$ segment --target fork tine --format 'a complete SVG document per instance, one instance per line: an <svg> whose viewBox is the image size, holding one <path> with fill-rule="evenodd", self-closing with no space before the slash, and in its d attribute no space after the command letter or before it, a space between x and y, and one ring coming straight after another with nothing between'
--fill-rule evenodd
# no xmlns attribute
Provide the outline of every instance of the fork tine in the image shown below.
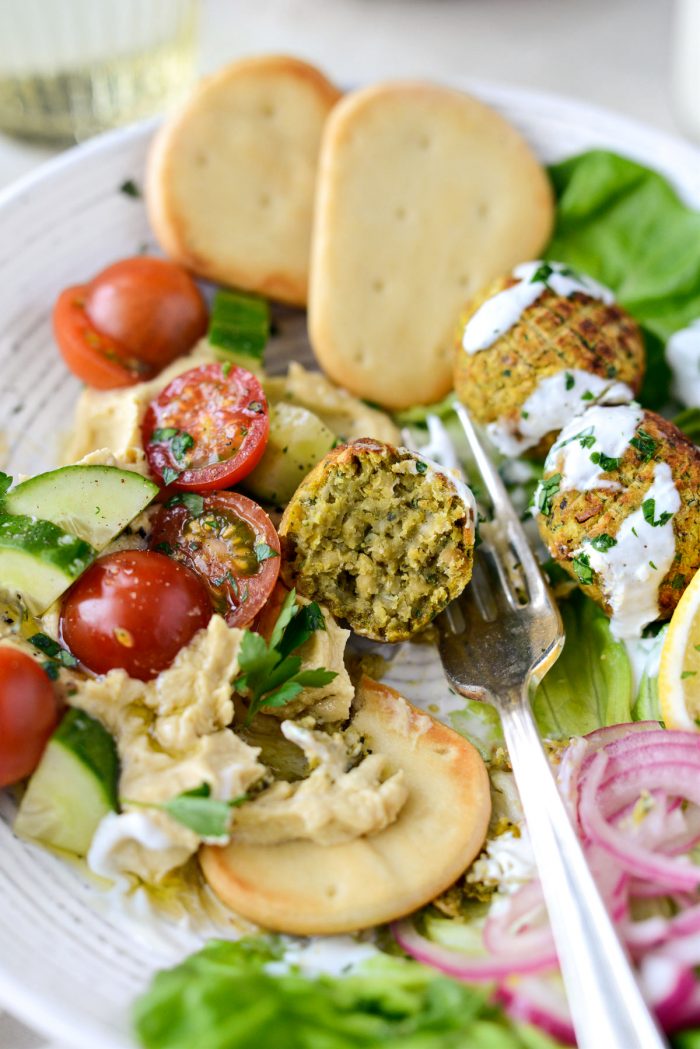
<svg viewBox="0 0 700 1049"><path fill-rule="evenodd" d="M494 513L495 527L492 538L494 542L500 546L510 544L516 553L527 583L532 603L549 603L548 593L541 571L518 516L512 505L500 475L483 447L467 410L464 406L457 402L455 409L481 477L492 503Z"/></svg>

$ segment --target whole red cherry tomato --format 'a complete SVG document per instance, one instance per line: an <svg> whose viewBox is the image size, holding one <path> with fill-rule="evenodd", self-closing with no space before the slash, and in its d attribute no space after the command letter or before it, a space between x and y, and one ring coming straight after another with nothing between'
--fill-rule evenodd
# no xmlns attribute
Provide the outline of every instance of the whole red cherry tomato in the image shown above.
<svg viewBox="0 0 700 1049"><path fill-rule="evenodd" d="M133 678L150 680L171 664L177 654L208 621L212 613L211 603L203 583L189 568L158 552L128 550L107 555L94 562L69 590L63 600L60 624L63 641L84 665L99 674L121 667Z"/></svg>
<svg viewBox="0 0 700 1049"><path fill-rule="evenodd" d="M67 365L81 380L94 387L104 389L128 385L153 377L176 358L187 352L207 330L207 309L202 295L194 281L180 266L162 259L139 256L120 261L106 268L87 283L65 289L56 302L53 318L55 337Z"/></svg>
<svg viewBox="0 0 700 1049"><path fill-rule="evenodd" d="M38 663L28 655L10 645L0 645L0 788L14 783L31 774L38 764L46 744L59 720L60 707L54 689L48 676Z"/></svg>

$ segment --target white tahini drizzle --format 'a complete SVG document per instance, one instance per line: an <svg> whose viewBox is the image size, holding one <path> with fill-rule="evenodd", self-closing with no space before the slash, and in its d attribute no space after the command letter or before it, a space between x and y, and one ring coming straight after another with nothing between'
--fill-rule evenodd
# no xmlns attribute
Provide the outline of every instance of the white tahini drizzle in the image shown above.
<svg viewBox="0 0 700 1049"><path fill-rule="evenodd" d="M700 407L700 317L687 327L676 332L671 336L666 346L666 357L673 374L672 391L675 397L688 407Z"/></svg>
<svg viewBox="0 0 700 1049"><path fill-rule="evenodd" d="M518 420L503 418L487 425L488 436L503 455L516 457L538 444L543 437L553 431L560 431L572 417L580 416L593 404L618 404L632 401L634 396L632 389L625 383L612 381L580 369L568 369L543 378L523 405Z"/></svg>
<svg viewBox="0 0 700 1049"><path fill-rule="evenodd" d="M165 850L172 846L173 842L166 832L145 812L129 812L120 814L109 813L102 819L93 838L87 859L88 866L97 875L118 882L125 880L124 873L113 860L119 845L126 841L132 841L150 850Z"/></svg>
<svg viewBox="0 0 700 1049"><path fill-rule="evenodd" d="M595 405L573 420L562 431L558 440L550 451L545 462L545 474L560 473L559 490L571 490L584 491L595 488L620 489L619 483L605 476L599 460L600 455L617 460L623 455L643 420L643 411L638 404L634 403L615 406ZM536 496L535 505L540 505Z"/></svg>
<svg viewBox="0 0 700 1049"><path fill-rule="evenodd" d="M511 272L518 282L484 302L466 324L463 339L463 348L470 355L487 348L514 326L528 307L534 304L548 287L559 296L568 297L577 291L608 304L614 304L613 292L587 276L574 273L571 268L556 262L547 262L552 270L546 281L532 279L544 262L538 260L521 264Z"/></svg>
<svg viewBox="0 0 700 1049"><path fill-rule="evenodd" d="M655 465L653 481L644 496L642 507L624 519L615 536L616 544L604 551L596 550L589 541L583 543L573 556L587 555L590 566L598 575L603 592L612 610L611 627L614 636L623 639L639 637L644 627L658 618L658 592L660 583L671 568L676 550L673 516L682 505L670 468L666 462ZM653 513L644 513L644 506L650 507L649 500L653 500ZM666 514L671 516L660 524Z"/></svg>

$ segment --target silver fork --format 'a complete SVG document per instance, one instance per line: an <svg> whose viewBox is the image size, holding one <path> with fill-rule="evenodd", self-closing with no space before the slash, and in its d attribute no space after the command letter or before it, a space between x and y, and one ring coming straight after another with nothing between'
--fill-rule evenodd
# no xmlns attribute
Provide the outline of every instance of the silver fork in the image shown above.
<svg viewBox="0 0 700 1049"><path fill-rule="evenodd" d="M450 684L460 695L492 704L499 711L508 752L521 800L550 919L579 1049L661 1049L666 1044L644 1001L629 962L592 877L543 750L530 707L530 690L559 656L564 640L561 618L500 477L480 443L466 408L456 407L470 449L493 506L494 523L486 527L487 537L477 550L473 580L459 600L452 603L439 619L441 659ZM437 428L435 419L431 425L431 437Z"/></svg>

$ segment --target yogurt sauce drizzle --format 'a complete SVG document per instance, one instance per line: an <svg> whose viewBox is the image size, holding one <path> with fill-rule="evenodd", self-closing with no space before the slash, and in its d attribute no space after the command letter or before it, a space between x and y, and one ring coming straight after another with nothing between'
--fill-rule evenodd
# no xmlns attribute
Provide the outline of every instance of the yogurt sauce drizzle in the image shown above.
<svg viewBox="0 0 700 1049"><path fill-rule="evenodd" d="M666 346L666 357L673 374L672 391L675 397L687 407L700 407L700 317L687 327L676 332L671 336Z"/></svg>
<svg viewBox="0 0 700 1049"><path fill-rule="evenodd" d="M573 420L564 428L545 460L545 474L557 471L561 474L559 490L570 490L585 491L596 488L620 489L619 483L602 475L606 472L601 468L600 461L602 457L617 459L623 455L643 420L643 411L639 405L633 402L629 404L615 406L595 405Z"/></svg>
<svg viewBox="0 0 700 1049"><path fill-rule="evenodd" d="M542 438L553 431L560 431L573 416L580 416L593 404L618 404L632 401L634 396L632 389L625 383L613 382L598 375L579 369L568 369L543 378L523 405L518 421L503 418L487 425L486 429L491 440L503 455L517 457L528 449L537 445Z"/></svg>
<svg viewBox="0 0 700 1049"><path fill-rule="evenodd" d="M614 636L620 639L638 638L644 627L658 617L658 592L660 583L671 568L676 549L673 517L682 504L667 462L655 465L653 482L644 495L644 502L654 499L653 513L649 515L653 521L663 520L665 514L671 515L661 524L653 524L646 518L642 507L624 519L615 537L617 543L605 551L598 551L586 540L573 556L588 555L590 567L599 575L602 589L612 610L611 629Z"/></svg>
<svg viewBox="0 0 700 1049"><path fill-rule="evenodd" d="M610 305L615 302L613 292L587 276L574 273L571 268L560 263L537 260L518 265L512 272L512 276L518 279L518 283L498 293L483 303L466 325L463 338L463 348L470 355L487 348L514 326L528 307L534 304L548 287L559 296L568 297L577 291ZM546 265L551 268L551 273L543 280L533 280L539 269Z"/></svg>

